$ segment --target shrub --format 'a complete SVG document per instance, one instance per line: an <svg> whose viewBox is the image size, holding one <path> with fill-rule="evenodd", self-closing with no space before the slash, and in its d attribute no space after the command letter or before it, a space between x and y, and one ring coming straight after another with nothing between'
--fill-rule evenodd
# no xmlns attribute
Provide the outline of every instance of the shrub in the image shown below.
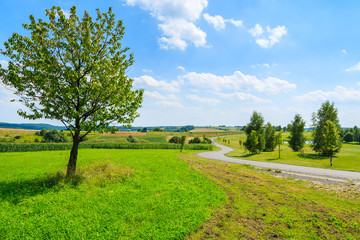
<svg viewBox="0 0 360 240"><path fill-rule="evenodd" d="M18 135L13 138L17 139L20 139L22 137Z"/></svg>
<svg viewBox="0 0 360 240"><path fill-rule="evenodd" d="M176 136L173 136L169 141L169 143L174 143L179 144L180 142L180 137Z"/></svg>
<svg viewBox="0 0 360 240"><path fill-rule="evenodd" d="M199 137L194 137L193 139L189 140L189 144L197 144L201 143L201 141Z"/></svg>
<svg viewBox="0 0 360 240"><path fill-rule="evenodd" d="M39 139L37 138L35 138L34 142L39 142Z"/></svg>
<svg viewBox="0 0 360 240"><path fill-rule="evenodd" d="M43 128L40 132L40 136L45 136L45 135L47 131L48 130L44 128L44 130Z"/></svg>
<svg viewBox="0 0 360 240"><path fill-rule="evenodd" d="M44 136L43 138L43 142L54 142L56 143L67 142L67 141L66 137L65 137L63 132L59 132L55 129L51 129L53 130L46 131ZM42 132L44 130L43 128Z"/></svg>
<svg viewBox="0 0 360 240"><path fill-rule="evenodd" d="M202 143L207 144L211 144L212 143L211 139L206 137L207 136L203 136L203 140Z"/></svg>
<svg viewBox="0 0 360 240"><path fill-rule="evenodd" d="M137 138L136 138L131 135L130 134L127 138L127 141L131 143L138 143L139 142Z"/></svg>

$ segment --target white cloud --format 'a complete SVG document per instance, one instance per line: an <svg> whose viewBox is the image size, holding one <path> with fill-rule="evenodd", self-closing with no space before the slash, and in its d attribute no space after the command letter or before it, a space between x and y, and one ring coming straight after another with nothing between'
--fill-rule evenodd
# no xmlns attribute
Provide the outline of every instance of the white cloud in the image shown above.
<svg viewBox="0 0 360 240"><path fill-rule="evenodd" d="M199 73L191 72L179 77L190 82L191 85L201 88L209 88L219 92L222 89L227 89L253 91L261 92L265 93L276 94L282 92L288 92L292 90L296 89L296 84L290 83L287 81L272 77L269 77L264 80L258 80L255 76L245 75L239 71L235 71L233 75L227 76L219 76L209 73Z"/></svg>
<svg viewBox="0 0 360 240"><path fill-rule="evenodd" d="M267 63L263 63L261 64L251 65L252 68L260 67L269 68L278 66L279 65L275 63L271 64Z"/></svg>
<svg viewBox="0 0 360 240"><path fill-rule="evenodd" d="M166 99L166 97L158 92L156 91L153 92L149 91L144 91L144 96L147 96L151 98L160 99Z"/></svg>
<svg viewBox="0 0 360 240"><path fill-rule="evenodd" d="M327 92L320 90L315 91L307 93L303 95L294 97L296 99L294 100L305 101L321 101L330 100L351 101L360 101L360 91L352 88L346 88L342 86L338 86L336 87L335 87L334 91L329 91Z"/></svg>
<svg viewBox="0 0 360 240"><path fill-rule="evenodd" d="M61 9L61 10L63 13L66 19L67 17L67 20L70 16L70 11L68 10Z"/></svg>
<svg viewBox="0 0 360 240"><path fill-rule="evenodd" d="M200 17L203 10L208 4L208 0L125 0L128 6L133 6L138 5L143 9L150 12L151 15L159 20L162 23L158 25L163 35L159 40L160 48L168 50L169 49L176 49L185 50L189 42L193 43L197 47L206 46L206 33L199 28L195 26L194 22Z"/></svg>
<svg viewBox="0 0 360 240"><path fill-rule="evenodd" d="M161 106L166 107L170 107L183 108L183 105L177 101L159 101L161 102L158 102L155 104Z"/></svg>
<svg viewBox="0 0 360 240"><path fill-rule="evenodd" d="M1 60L0 59L0 64L2 68L6 69L7 68L9 63L7 62L9 61Z"/></svg>
<svg viewBox="0 0 360 240"><path fill-rule="evenodd" d="M358 63L351 67L347 69L344 70L346 71L360 71L360 62L358 62Z"/></svg>
<svg viewBox="0 0 360 240"><path fill-rule="evenodd" d="M177 66L177 70L178 69L184 72L186 71L184 67L182 66Z"/></svg>
<svg viewBox="0 0 360 240"><path fill-rule="evenodd" d="M206 104L211 105L215 105L221 103L221 101L217 99L213 98L210 98L200 97L196 95L192 94L193 95L187 95L186 97L191 100Z"/></svg>
<svg viewBox="0 0 360 240"><path fill-rule="evenodd" d="M154 72L150 69L142 69L142 72L147 73L152 73Z"/></svg>
<svg viewBox="0 0 360 240"><path fill-rule="evenodd" d="M207 13L206 13L204 14L203 15L204 19L218 31L221 30L225 29L226 25L227 21L228 22L238 27L242 26L242 21L238 20L230 19L225 19L221 16L219 15L211 16Z"/></svg>
<svg viewBox="0 0 360 240"><path fill-rule="evenodd" d="M173 92L178 91L178 89L180 85L180 83L176 81L172 81L171 83L168 83L164 81L160 81L156 80L152 77L147 75L144 75L133 79L135 80L134 81L134 85L140 86L146 86L156 88L162 90Z"/></svg>
<svg viewBox="0 0 360 240"><path fill-rule="evenodd" d="M231 100L235 98L240 100L243 101L249 101L257 103L270 103L271 101L269 100L260 98L255 96L251 94L240 92L235 92L233 93L215 93L218 95L228 100Z"/></svg>
<svg viewBox="0 0 360 240"><path fill-rule="evenodd" d="M268 26L267 26L265 31L259 24L256 24L254 28L250 29L249 32L255 39L256 42L260 47L265 48L269 48L273 46L274 44L279 43L279 42L282 37L283 36L287 34L287 30L285 26L278 26L272 29Z"/></svg>
<svg viewBox="0 0 360 240"><path fill-rule="evenodd" d="M348 53L346 49L342 49L341 51L343 54L347 54Z"/></svg>

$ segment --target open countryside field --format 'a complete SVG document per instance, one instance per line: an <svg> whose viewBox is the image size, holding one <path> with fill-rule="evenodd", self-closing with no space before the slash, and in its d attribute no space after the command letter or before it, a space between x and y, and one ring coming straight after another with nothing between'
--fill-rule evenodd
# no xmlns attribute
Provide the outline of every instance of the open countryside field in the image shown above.
<svg viewBox="0 0 360 240"><path fill-rule="evenodd" d="M335 155L334 161L334 165L331 167L329 163L329 158L316 154L307 143L302 154L298 152L293 152L286 142L281 147L281 157L278 159L278 147L272 152L262 152L258 154L250 154L245 150L243 146L240 146L239 141L245 142L246 136L245 134L238 136L232 136L225 138L227 142L224 142L222 138L214 140L217 142L235 149L235 151L227 154L230 158L231 157L257 161L272 162L280 163L297 165L322 168L343 170L356 171L360 171L360 145L355 143L343 143L342 147L339 153ZM288 134L284 134L283 139L286 140ZM307 132L308 138L309 139L309 132Z"/></svg>
<svg viewBox="0 0 360 240"><path fill-rule="evenodd" d="M174 156L180 151L168 150L79 150L79 167L81 175L73 181L67 181L62 177L69 155L68 151L16 153L0 153L0 199L1 203L0 216L0 239L22 239L26 238L55 239L163 239L181 239L185 237L209 217L214 208L220 206L225 200L224 192L211 181L191 170L186 163Z"/></svg>
<svg viewBox="0 0 360 240"><path fill-rule="evenodd" d="M177 150L95 150L81 149L79 153L79 175L71 181L64 179L63 173L69 155L68 151L13 153L0 153L0 199L2 208L0 210L0 239L36 238L135 239L193 239L216 238L230 239L245 238L250 239L287 238L302 239L306 238L319 239L329 238L348 239L356 239L360 232L360 196L359 191L350 187L330 190L320 189L307 182L278 178L264 171L255 170L250 167L207 160L194 156L194 150L181 153Z"/></svg>

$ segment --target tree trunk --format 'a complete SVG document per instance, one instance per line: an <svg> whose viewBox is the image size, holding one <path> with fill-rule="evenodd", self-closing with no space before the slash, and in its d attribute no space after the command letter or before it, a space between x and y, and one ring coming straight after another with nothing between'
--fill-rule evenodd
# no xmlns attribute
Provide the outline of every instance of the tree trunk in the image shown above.
<svg viewBox="0 0 360 240"><path fill-rule="evenodd" d="M332 160L332 156L330 154L330 166L332 166L333 165Z"/></svg>
<svg viewBox="0 0 360 240"><path fill-rule="evenodd" d="M73 144L70 155L69 161L67 167L67 177L70 177L74 175L76 171L76 167L78 152L79 142L80 144L79 134L75 134L73 137Z"/></svg>

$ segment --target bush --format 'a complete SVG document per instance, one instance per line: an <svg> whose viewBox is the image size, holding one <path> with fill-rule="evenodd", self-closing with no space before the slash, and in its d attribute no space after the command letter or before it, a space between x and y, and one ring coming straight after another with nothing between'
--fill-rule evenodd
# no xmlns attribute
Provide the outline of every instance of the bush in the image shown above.
<svg viewBox="0 0 360 240"><path fill-rule="evenodd" d="M169 143L174 143L179 144L180 142L180 137L176 136L173 136L169 141Z"/></svg>
<svg viewBox="0 0 360 240"><path fill-rule="evenodd" d="M39 134L41 135L39 136L45 136L45 135L47 131L48 130L44 128L44 129L41 130Z"/></svg>
<svg viewBox="0 0 360 240"><path fill-rule="evenodd" d="M35 138L34 142L39 142L39 139L37 138Z"/></svg>
<svg viewBox="0 0 360 240"><path fill-rule="evenodd" d="M137 138L136 138L131 135L130 134L127 138L127 141L131 143L138 143L139 142Z"/></svg>
<svg viewBox="0 0 360 240"><path fill-rule="evenodd" d="M22 137L18 135L13 138L17 139L20 139Z"/></svg>
<svg viewBox="0 0 360 240"><path fill-rule="evenodd" d="M59 143L63 142L63 143L67 142L67 141L66 137L65 137L63 132L59 132L55 129L54 129L47 131L45 129L45 134L43 138L43 142L52 142ZM42 132L44 130L43 128Z"/></svg>
<svg viewBox="0 0 360 240"><path fill-rule="evenodd" d="M199 137L194 137L193 139L189 140L189 144L197 144L201 143L201 141Z"/></svg>

